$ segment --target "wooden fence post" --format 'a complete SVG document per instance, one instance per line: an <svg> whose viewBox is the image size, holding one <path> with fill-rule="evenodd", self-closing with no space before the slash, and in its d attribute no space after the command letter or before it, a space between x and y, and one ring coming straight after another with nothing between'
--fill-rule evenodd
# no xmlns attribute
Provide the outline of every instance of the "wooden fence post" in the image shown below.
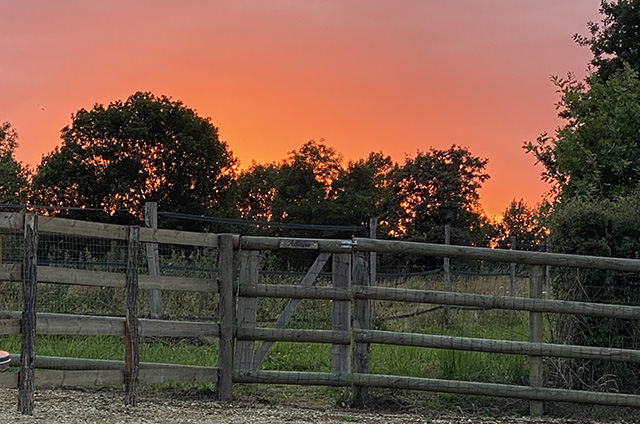
<svg viewBox="0 0 640 424"><path fill-rule="evenodd" d="M544 266L541 265L531 266L530 275L530 298L542 299L542 285L545 271ZM539 388L543 386L543 368L542 357L538 356L530 356L529 360L530 374L529 383L531 387ZM543 317L541 312L530 312L530 336L529 341L535 343L542 343L543 327ZM530 415L535 416L541 416L543 413L543 402L539 401L530 401Z"/></svg>
<svg viewBox="0 0 640 424"><path fill-rule="evenodd" d="M447 256L443 260L444 282L444 291L451 291L451 283L450 264L450 260ZM446 224L444 228L445 232L444 238L445 245L451 245L450 236L450 225Z"/></svg>
<svg viewBox="0 0 640 424"><path fill-rule="evenodd" d="M234 347L233 327L234 323L234 294L233 290L234 260L233 236L228 234L219 235L219 256L218 279L220 299L219 299L220 329L218 360L218 379L216 387L216 393L219 400L224 401L232 401L232 395Z"/></svg>
<svg viewBox="0 0 640 424"><path fill-rule="evenodd" d="M24 238L22 272L23 311L20 324L21 338L21 363L18 378L18 411L23 414L32 415L34 406L34 390L36 335L37 263L38 235L37 216L32 214L24 214Z"/></svg>
<svg viewBox="0 0 640 424"><path fill-rule="evenodd" d="M260 251L254 250L248 251L244 250L239 253L240 268L239 279L239 284L254 287L258 284L258 263ZM257 297L238 297L237 318L238 326L255 327L257 319ZM255 345L255 341L247 340L237 340L235 356L236 354L235 366L237 370L245 372L251 371L254 359Z"/></svg>
<svg viewBox="0 0 640 424"><path fill-rule="evenodd" d="M509 296L515 296L515 291L516 269L516 264L512 262L511 264L510 262L510 273L509 292ZM516 250L517 245L516 247L517 241L516 237L515 235L510 237L510 250Z"/></svg>
<svg viewBox="0 0 640 424"><path fill-rule="evenodd" d="M351 281L351 253L338 253L333 254L332 269L332 277L333 287L338 288L350 288ZM350 305L351 307L351 301L332 301L332 329L335 331L349 331L351 326ZM341 344L334 344L332 347L332 373L350 373L350 346Z"/></svg>
<svg viewBox="0 0 640 424"><path fill-rule="evenodd" d="M160 274L158 243L146 243L147 260L148 268L148 272L150 276L157 276ZM162 292L157 289L150 289L150 317L157 320L163 316L163 305ZM145 202L145 223L146 227L158 229L157 202Z"/></svg>
<svg viewBox="0 0 640 424"><path fill-rule="evenodd" d="M369 285L373 287L377 286L377 253L374 249L369 254ZM370 218L369 227L369 238L373 240L377 239L377 233L378 217L374 218ZM370 315L371 317L375 316L375 301L370 299Z"/></svg>
<svg viewBox="0 0 640 424"><path fill-rule="evenodd" d="M550 299L552 298L551 275L551 268L549 265L545 265L545 297L546 299ZM550 244L548 237L545 242L546 252L550 252L551 247Z"/></svg>
<svg viewBox="0 0 640 424"><path fill-rule="evenodd" d="M369 280L371 286L376 286L377 276L377 253L374 249L369 254L369 273L370 277ZM373 240L377 239L377 218L370 218L369 227L369 238Z"/></svg>
<svg viewBox="0 0 640 424"><path fill-rule="evenodd" d="M367 299L354 299L354 305L353 330L371 330L371 300ZM353 373L368 374L370 370L370 343L353 343ZM370 282L369 276L367 270L367 264L363 254L354 253L353 258L353 270L352 285L369 286ZM364 386L353 385L352 390L352 395L351 406L355 408L364 408L366 404L367 388Z"/></svg>
<svg viewBox="0 0 640 424"><path fill-rule="evenodd" d="M125 405L130 406L136 406L136 394L138 382L139 368L139 330L137 304L138 296L138 262L139 240L140 227L135 226L129 227L128 244L128 253L126 277L126 316L124 333L125 349L125 365L124 372L125 394Z"/></svg>

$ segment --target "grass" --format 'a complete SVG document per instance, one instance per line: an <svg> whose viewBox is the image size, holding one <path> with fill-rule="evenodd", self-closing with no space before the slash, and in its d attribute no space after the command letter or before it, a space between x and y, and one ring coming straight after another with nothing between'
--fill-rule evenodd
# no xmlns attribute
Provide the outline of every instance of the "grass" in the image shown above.
<svg viewBox="0 0 640 424"><path fill-rule="evenodd" d="M494 354L401 346L374 344L371 348L371 373L378 374L518 384L526 384L528 379L527 356ZM375 305L374 329L431 334L515 340L526 340L528 336L528 316L524 313L504 311L489 311L449 309L446 314L442 309L425 312L434 306L427 305L377 301ZM38 295L38 310L52 312L124 315L122 290L48 284L41 284ZM140 346L140 360L146 362L168 363L216 367L217 362L217 340L209 339L144 338ZM59 336L39 335L36 342L38 355L120 360L124 359L124 346L121 337L105 336ZM275 342L264 363L262 369L289 371L331 372L331 346L327 344L283 342ZM170 317L214 319L217 300L214 295L176 292L167 292L164 297L165 305ZM331 302L304 300L300 304L288 328L331 329ZM260 299L258 311L259 326L271 327L287 301L280 299ZM469 292L484 293L503 290L505 280L475 282L468 279L454 281L454 288L463 288ZM18 284L2 282L0 286L0 308L17 310ZM418 289L438 289L442 284L439 277L427 279L412 279L392 282L390 286ZM16 353L20 351L19 336L0 336L0 349ZM339 403L345 403L350 393L342 388L324 388L325 392ZM146 292L141 290L142 296L140 303L142 314L146 311ZM290 279L279 279L279 283L289 284L296 283ZM319 284L328 285L327 280ZM519 290L524 291L523 282Z"/></svg>

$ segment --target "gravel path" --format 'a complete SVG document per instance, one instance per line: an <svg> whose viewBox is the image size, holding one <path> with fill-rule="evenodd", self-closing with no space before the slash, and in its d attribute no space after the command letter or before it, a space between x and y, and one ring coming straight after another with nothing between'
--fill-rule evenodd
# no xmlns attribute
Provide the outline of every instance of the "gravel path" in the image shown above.
<svg viewBox="0 0 640 424"><path fill-rule="evenodd" d="M39 390L36 394L36 407L33 416L24 416L16 412L16 390L0 389L0 423L36 423L41 424L52 423L99 423L104 424L127 423L155 423L159 424L202 423L343 423L347 422L368 423L487 423L503 424L510 423L553 423L557 424L580 423L595 423L595 421L517 417L502 418L453 416L449 415L437 416L429 416L414 414L369 413L344 409L333 406L298 407L285 405L276 405L255 401L238 401L231 403L222 403L217 401L152 397L148 395L139 397L139 405L134 408L123 407L122 394L115 391L45 390ZM615 421L619 423L633 421Z"/></svg>

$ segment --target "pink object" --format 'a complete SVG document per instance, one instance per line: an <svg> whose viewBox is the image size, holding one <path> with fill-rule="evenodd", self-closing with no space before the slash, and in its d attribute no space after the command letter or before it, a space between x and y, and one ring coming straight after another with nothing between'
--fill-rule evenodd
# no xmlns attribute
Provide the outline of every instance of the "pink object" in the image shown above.
<svg viewBox="0 0 640 424"><path fill-rule="evenodd" d="M10 363L11 359L10 360L10 355L8 352L0 350L0 370L8 367Z"/></svg>

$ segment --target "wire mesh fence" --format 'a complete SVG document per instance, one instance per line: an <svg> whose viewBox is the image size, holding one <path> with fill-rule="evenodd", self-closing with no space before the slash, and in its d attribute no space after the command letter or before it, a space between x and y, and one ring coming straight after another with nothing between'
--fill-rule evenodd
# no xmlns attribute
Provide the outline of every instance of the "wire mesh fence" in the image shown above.
<svg viewBox="0 0 640 424"><path fill-rule="evenodd" d="M358 244L349 242L347 251L261 250L256 259L257 286L332 289L337 297L257 296L254 333L263 334L252 341L242 327L236 329L239 342L251 342L256 359L251 364L253 372L271 372L238 379L263 378L270 381L335 385L401 385L423 389L436 380L456 380L448 383L453 392L468 383L525 385L531 382L530 360L532 347L522 344L531 337L531 312L524 308L486 307L481 302L461 303L430 301L406 301L418 291L426 296L445 292L446 271L440 259L399 261L411 255L382 254L379 258L385 272L379 273L375 289L394 289L393 297L379 297L370 304L370 323L361 328L362 299L350 292L358 279L355 264L366 256L350 248ZM178 243L157 243L157 257L150 253L144 241L134 251L138 264L135 274L141 279L136 314L143 322L140 343L141 362L216 367L222 347L221 274L221 251L217 248ZM55 269L90 273L74 273L73 284L39 283L37 310L50 330L56 318L46 314L79 314L77 331L59 335L38 334L38 355L121 361L126 353L121 331L128 313L123 274L131 268L127 240L44 232L40 233L37 264L50 272ZM451 293L478 299L487 296L527 298L530 294L529 267L475 259L451 260L448 272ZM558 388L565 384L594 390L575 369L565 367L567 359L547 363L547 384ZM2 232L2 264L20 264L22 236L17 232ZM18 311L22 306L20 282L1 282L0 311ZM162 312L156 327L150 331L153 313L148 275L156 272L162 283ZM93 318L110 318L116 323L105 334L88 336L83 333ZM630 392L617 377L618 368L611 367L597 381L604 388ZM544 342L557 340L556 332L566 314L547 314L547 321L554 323L539 334ZM368 372L358 373L354 360L365 345L371 358ZM3 350L20 351L18 336L0 336ZM550 278L583 278L564 268L550 268ZM237 282L243 272L241 259L242 247L239 241L232 279ZM212 287L194 292L180 286L197 280ZM181 324L207 324L206 330L180 332ZM509 342L500 350L490 347L491 339ZM74 365L75 369L95 370L96 362ZM595 370L600 362L582 361L581 366ZM486 386L499 395L511 393L507 389ZM632 321L625 331L637 335L637 325ZM352 378L332 377L323 374L353 374ZM232 288L234 296L245 297L239 287ZM337 289L340 281L346 282L344 295ZM555 366L567 375L553 374ZM395 376L384 382L378 376ZM336 326L336 315L342 315L341 322ZM336 372L336 360L343 358Z"/></svg>

